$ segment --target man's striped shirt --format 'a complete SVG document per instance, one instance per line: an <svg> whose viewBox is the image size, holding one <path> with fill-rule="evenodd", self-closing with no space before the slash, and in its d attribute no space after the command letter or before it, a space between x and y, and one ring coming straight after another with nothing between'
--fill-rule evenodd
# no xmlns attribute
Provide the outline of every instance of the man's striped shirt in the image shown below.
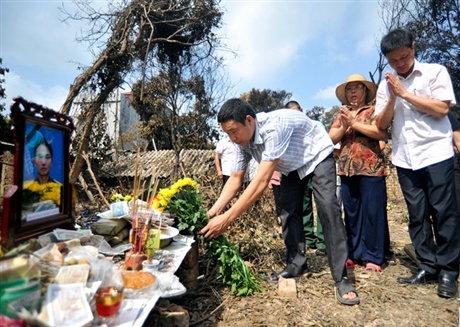
<svg viewBox="0 0 460 327"><path fill-rule="evenodd" d="M328 156L333 150L333 143L322 124L309 118L303 113L289 109L280 109L267 113L262 112L256 114L256 127L253 139L245 147L237 146L236 158L233 164L232 171L240 171L244 169L252 157L258 162L265 161L272 161L280 158L276 170L286 175L296 169L301 179L313 172L316 166Z"/></svg>

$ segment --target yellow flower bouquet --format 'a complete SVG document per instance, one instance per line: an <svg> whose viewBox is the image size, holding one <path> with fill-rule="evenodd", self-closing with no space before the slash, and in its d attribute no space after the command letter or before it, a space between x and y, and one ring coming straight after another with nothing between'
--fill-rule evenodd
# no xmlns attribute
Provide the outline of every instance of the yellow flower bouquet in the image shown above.
<svg viewBox="0 0 460 327"><path fill-rule="evenodd" d="M41 185L38 181L33 181L33 182L25 186L23 192L23 204L28 205L43 201L50 200L57 206L60 206L61 194L61 184L54 182L49 182Z"/></svg>
<svg viewBox="0 0 460 327"><path fill-rule="evenodd" d="M125 201L127 202L131 200L132 198L132 196L131 195L127 195L123 196L122 194L116 193L111 196L111 201L114 202Z"/></svg>
<svg viewBox="0 0 460 327"><path fill-rule="evenodd" d="M168 188L160 189L154 197L152 201L153 208L162 212L174 213L177 217L177 226L180 231L185 231L190 234L196 234L209 222L209 217L206 210L204 209L198 183L189 178L184 178L179 180ZM220 267L219 271L222 276L223 283L231 287L231 292L239 296L251 295L262 290L258 280L253 274L251 270L246 266L240 255L237 247L226 239L222 234L221 236L206 243L208 252L218 263Z"/></svg>
<svg viewBox="0 0 460 327"><path fill-rule="evenodd" d="M168 188L161 188L154 197L152 203L153 208L161 212L167 212L175 214L177 217L177 226L179 231L185 231L190 234L194 234L207 224L209 219L206 211L202 205L202 198L199 190L199 186L197 182L190 178L184 178L179 180Z"/></svg>

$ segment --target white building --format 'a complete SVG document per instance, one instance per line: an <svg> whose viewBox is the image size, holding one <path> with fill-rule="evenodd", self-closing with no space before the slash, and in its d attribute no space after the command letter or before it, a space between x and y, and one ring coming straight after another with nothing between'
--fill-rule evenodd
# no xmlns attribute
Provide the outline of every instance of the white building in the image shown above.
<svg viewBox="0 0 460 327"><path fill-rule="evenodd" d="M107 134L111 139L114 144L118 145L119 150L135 150L141 144L145 144L145 141L139 137L139 130L140 118L133 108L130 104L131 91L122 91L118 90L111 95L101 108L105 113L107 124ZM83 128L83 124L77 124L78 117L85 102L87 102L84 95L79 95L74 102L71 109L70 114L74 120L75 125L78 129Z"/></svg>

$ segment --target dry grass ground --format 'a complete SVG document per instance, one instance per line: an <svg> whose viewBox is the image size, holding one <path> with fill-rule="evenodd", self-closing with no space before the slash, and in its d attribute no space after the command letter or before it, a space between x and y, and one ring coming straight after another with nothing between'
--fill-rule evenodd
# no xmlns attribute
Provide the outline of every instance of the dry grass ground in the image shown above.
<svg viewBox="0 0 460 327"><path fill-rule="evenodd" d="M349 271L361 298L361 305L350 307L338 304L334 297L333 286L326 258L316 256L313 251L308 251L308 263L312 273L310 277L297 281L297 299L284 298L277 295L277 284L268 284L262 281L265 291L249 297L236 297L230 294L228 289L221 284L212 262L202 255L200 265L200 273L204 276L195 289L191 290L181 298L170 301L182 306L190 312L190 326L244 327L249 326L412 326L458 326L459 301L455 299L441 299L436 294L436 285L406 286L396 282L397 276L410 275L416 267L403 250L404 246L410 242L408 233L405 229L407 218L405 204L400 201L390 201L389 219L391 238L391 247L395 254L396 264L387 266L380 274L366 273L362 267ZM267 193L253 209L233 225L229 237L231 241L240 245L241 253L261 279L273 269L277 271L284 269L284 245L271 208L271 194ZM168 322L154 312L144 326L168 326ZM167 304L159 302L159 306Z"/></svg>
<svg viewBox="0 0 460 327"><path fill-rule="evenodd" d="M396 257L396 265L388 266L379 274L365 273L362 267L349 271L361 298L361 305L350 307L338 304L334 297L333 286L326 258L316 256L312 251L308 251L308 263L312 273L310 277L297 282L297 299L284 298L277 295L277 284L268 284L262 281L265 291L249 297L236 297L229 292L229 288L222 285L214 262L200 249L200 277L197 288L191 289L183 296L169 301L186 309L190 315L190 326L218 327L277 326L412 326L416 327L429 326L459 326L459 299L441 299L436 294L436 285L407 286L396 283L396 277L404 275L410 275L416 267L403 250L404 246L410 242L408 234L405 229L407 218L405 204L399 199L389 200L391 208L388 212L390 229L391 245ZM275 217L272 194L268 189L257 204L233 224L227 234L230 241L239 245L241 255L260 279L273 270L278 271L284 269L284 246ZM207 207L217 196L221 185L212 177L201 180L203 193ZM170 319L159 315L158 310L154 310L143 326L173 326ZM168 301L161 300L156 307L167 307ZM78 210L85 207L85 200L80 199Z"/></svg>

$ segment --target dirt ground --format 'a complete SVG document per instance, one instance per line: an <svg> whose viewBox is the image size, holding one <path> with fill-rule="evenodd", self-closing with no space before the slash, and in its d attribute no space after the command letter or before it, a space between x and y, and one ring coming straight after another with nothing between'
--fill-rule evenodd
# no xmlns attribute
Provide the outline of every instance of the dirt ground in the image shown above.
<svg viewBox="0 0 460 327"><path fill-rule="evenodd" d="M234 223L226 235L231 242L238 245L242 257L261 281L264 291L248 297L237 297L231 294L229 288L222 284L214 261L207 257L203 247L200 247L199 264L199 279L196 287L188 289L187 293L181 297L167 300L160 300L143 326L178 326L174 317L178 305L189 313L189 326L219 327L274 326L390 326L459 326L459 299L442 299L436 295L436 285L408 286L396 283L397 277L411 274L417 268L403 250L404 246L410 243L409 236L406 230L407 212L402 199L390 199L388 212L390 231L391 247L395 255L396 264L386 266L380 274L366 273L362 267L349 271L349 277L353 279L361 300L360 305L350 307L339 304L334 298L333 285L326 258L316 256L313 249L308 251L308 264L312 274L307 278L297 281L297 299L280 297L277 293L278 285L265 283L262 278L273 270L280 271L284 268L284 244L275 218L272 193L268 190L256 205ZM216 187L203 189L206 205L216 198ZM85 208L85 200L80 198L77 211Z"/></svg>
<svg viewBox="0 0 460 327"><path fill-rule="evenodd" d="M297 281L297 299L279 297L277 293L278 285L261 282L266 291L247 297L235 297L229 293L229 289L222 285L210 261L203 255L200 264L200 273L204 277L199 280L198 286L180 298L168 301L160 300L156 307L166 307L171 303L177 304L188 310L190 317L190 326L217 326L221 327L256 326L429 326L459 326L459 299L444 299L437 296L436 285L408 286L397 283L397 277L411 274L417 268L403 250L404 246L410 242L406 229L407 213L404 202L395 199L389 202L389 220L392 250L394 251L396 264L386 266L380 274L366 273L362 267L347 271L353 280L361 298L361 305L349 307L339 304L334 298L333 285L326 258L316 256L313 249L308 251L308 263L312 273L310 277ZM249 213L234 226L229 237L234 243L239 243L243 257L261 279L273 269L278 272L284 268L284 246L275 219L271 217L254 216ZM154 310L144 326L171 326L171 321Z"/></svg>

